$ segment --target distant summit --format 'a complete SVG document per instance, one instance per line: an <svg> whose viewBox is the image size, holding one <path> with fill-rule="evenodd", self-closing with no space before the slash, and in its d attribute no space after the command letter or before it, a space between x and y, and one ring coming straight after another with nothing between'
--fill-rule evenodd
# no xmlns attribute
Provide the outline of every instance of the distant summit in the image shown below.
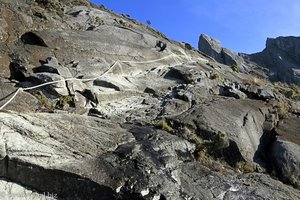
<svg viewBox="0 0 300 200"><path fill-rule="evenodd" d="M300 86L300 37L289 36L289 37L268 38L266 42L266 48L261 52L250 55L250 59L255 62L264 67L270 69L270 80L275 81L280 81L290 83L296 83Z"/></svg>
<svg viewBox="0 0 300 200"><path fill-rule="evenodd" d="M268 38L266 42L266 48L261 52L256 53L252 54L236 53L228 49L222 47L220 41L212 38L205 34L201 34L199 39L199 43L198 47L200 51L210 56L219 62L229 66L236 65L244 72L250 72L259 67L262 69L267 68L269 71L264 74L272 81L280 81L288 83L295 83L300 85L300 37L289 36L289 37Z"/></svg>

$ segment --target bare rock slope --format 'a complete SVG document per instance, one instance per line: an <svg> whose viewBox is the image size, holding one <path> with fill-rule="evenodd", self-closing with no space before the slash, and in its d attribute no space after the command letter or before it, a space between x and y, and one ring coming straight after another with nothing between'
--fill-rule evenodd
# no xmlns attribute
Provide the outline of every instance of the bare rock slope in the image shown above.
<svg viewBox="0 0 300 200"><path fill-rule="evenodd" d="M151 200L178 199L300 199L299 184L299 134L297 134L300 109L298 87L281 84L273 84L267 80L249 73L264 71L249 63L243 63L243 74L231 68L232 63L215 59L192 48L186 44L170 40L161 33L126 16L116 14L102 7L90 4L86 1L42 0L0 0L0 178L0 199L147 199Z"/></svg>

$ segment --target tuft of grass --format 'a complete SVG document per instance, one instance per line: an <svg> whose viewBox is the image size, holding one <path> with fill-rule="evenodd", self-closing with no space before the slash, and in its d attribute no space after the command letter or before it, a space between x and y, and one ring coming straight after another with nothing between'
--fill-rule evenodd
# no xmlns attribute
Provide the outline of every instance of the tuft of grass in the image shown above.
<svg viewBox="0 0 300 200"><path fill-rule="evenodd" d="M216 80L222 81L220 80L222 80L221 75L217 72L216 72L211 75L211 79Z"/></svg>
<svg viewBox="0 0 300 200"><path fill-rule="evenodd" d="M275 107L276 108L280 119L283 119L287 117L290 109L290 106L288 102L283 100L281 101L279 101Z"/></svg>
<svg viewBox="0 0 300 200"><path fill-rule="evenodd" d="M165 122L167 121L163 119L161 120L153 123L153 125L154 127L159 128L165 131L169 132L173 132L173 128L167 124L169 123Z"/></svg>
<svg viewBox="0 0 300 200"><path fill-rule="evenodd" d="M295 84L291 84L290 87L292 91L296 94L299 94L300 92L299 86Z"/></svg>
<svg viewBox="0 0 300 200"><path fill-rule="evenodd" d="M255 166L253 164L243 161L239 161L241 162L237 162L235 165L235 167L241 171L241 172L246 173L250 173L255 172Z"/></svg>
<svg viewBox="0 0 300 200"><path fill-rule="evenodd" d="M53 111L53 105L43 93L39 91L30 91L30 92L40 103L44 108L41 110L47 109L45 110L52 111Z"/></svg>
<svg viewBox="0 0 300 200"><path fill-rule="evenodd" d="M238 68L237 64L233 64L231 67L231 68L233 71L238 73L239 71L239 66Z"/></svg>
<svg viewBox="0 0 300 200"><path fill-rule="evenodd" d="M56 105L56 107L61 109L65 107L65 106L74 107L75 107L75 100L74 96L70 95L66 96L60 96L58 101Z"/></svg>
<svg viewBox="0 0 300 200"><path fill-rule="evenodd" d="M268 81L266 79L256 76L252 76L251 78L245 79L243 81L244 84L247 85L263 86L268 85Z"/></svg>

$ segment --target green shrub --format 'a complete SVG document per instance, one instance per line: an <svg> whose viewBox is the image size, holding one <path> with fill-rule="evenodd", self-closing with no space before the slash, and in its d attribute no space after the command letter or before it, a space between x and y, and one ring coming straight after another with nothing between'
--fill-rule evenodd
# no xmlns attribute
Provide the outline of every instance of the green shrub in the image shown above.
<svg viewBox="0 0 300 200"><path fill-rule="evenodd" d="M75 107L75 100L74 96L70 95L66 96L60 96L58 101L56 105L56 107L62 109L66 106Z"/></svg>
<svg viewBox="0 0 300 200"><path fill-rule="evenodd" d="M53 111L53 106L52 104L42 92L38 91L30 91L29 93L33 95L39 102L44 108L41 109L44 110L51 112Z"/></svg>
<svg viewBox="0 0 300 200"><path fill-rule="evenodd" d="M216 72L215 73L211 75L211 79L216 80L222 80L220 74Z"/></svg>
<svg viewBox="0 0 300 200"><path fill-rule="evenodd" d="M294 93L298 94L299 92L300 94L300 91L299 86L295 84L291 84L290 87Z"/></svg>
<svg viewBox="0 0 300 200"><path fill-rule="evenodd" d="M255 166L253 164L243 161L239 161L241 162L237 162L235 165L235 167L241 171L242 172L247 173L251 173L255 171Z"/></svg>
<svg viewBox="0 0 300 200"><path fill-rule="evenodd" d="M167 122L163 119L157 122L154 122L153 125L154 126L157 128L159 128L163 130L168 132L172 132L173 131L172 127L169 126Z"/></svg>
<svg viewBox="0 0 300 200"><path fill-rule="evenodd" d="M282 101L284 100L280 101L279 101L275 107L276 108L280 119L286 118L288 115L289 109L290 111L290 106L288 102L286 101Z"/></svg>
<svg viewBox="0 0 300 200"><path fill-rule="evenodd" d="M235 72L239 72L239 67L235 64L234 63L231 67L231 69Z"/></svg>

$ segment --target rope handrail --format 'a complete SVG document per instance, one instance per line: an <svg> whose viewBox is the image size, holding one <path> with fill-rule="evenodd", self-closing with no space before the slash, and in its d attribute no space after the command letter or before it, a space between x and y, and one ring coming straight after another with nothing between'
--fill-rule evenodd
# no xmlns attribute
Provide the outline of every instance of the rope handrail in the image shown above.
<svg viewBox="0 0 300 200"><path fill-rule="evenodd" d="M120 61L118 60L113 64L104 72L100 75L96 77L92 78L85 79L71 78L63 79L55 81L48 82L38 85L30 87L24 88L18 88L12 97L4 104L0 107L0 111L6 107L17 95L20 91L26 91L42 87L44 86L53 84L61 82L71 81L75 80L79 80L83 82L92 81L97 79L105 75L111 71L117 64L125 63L140 64L147 63L151 63L159 61L164 60L170 57L183 57L187 59L192 59L192 57L189 57L185 55L184 56L173 54L175 53L171 53L170 55L157 59L148 61Z"/></svg>

